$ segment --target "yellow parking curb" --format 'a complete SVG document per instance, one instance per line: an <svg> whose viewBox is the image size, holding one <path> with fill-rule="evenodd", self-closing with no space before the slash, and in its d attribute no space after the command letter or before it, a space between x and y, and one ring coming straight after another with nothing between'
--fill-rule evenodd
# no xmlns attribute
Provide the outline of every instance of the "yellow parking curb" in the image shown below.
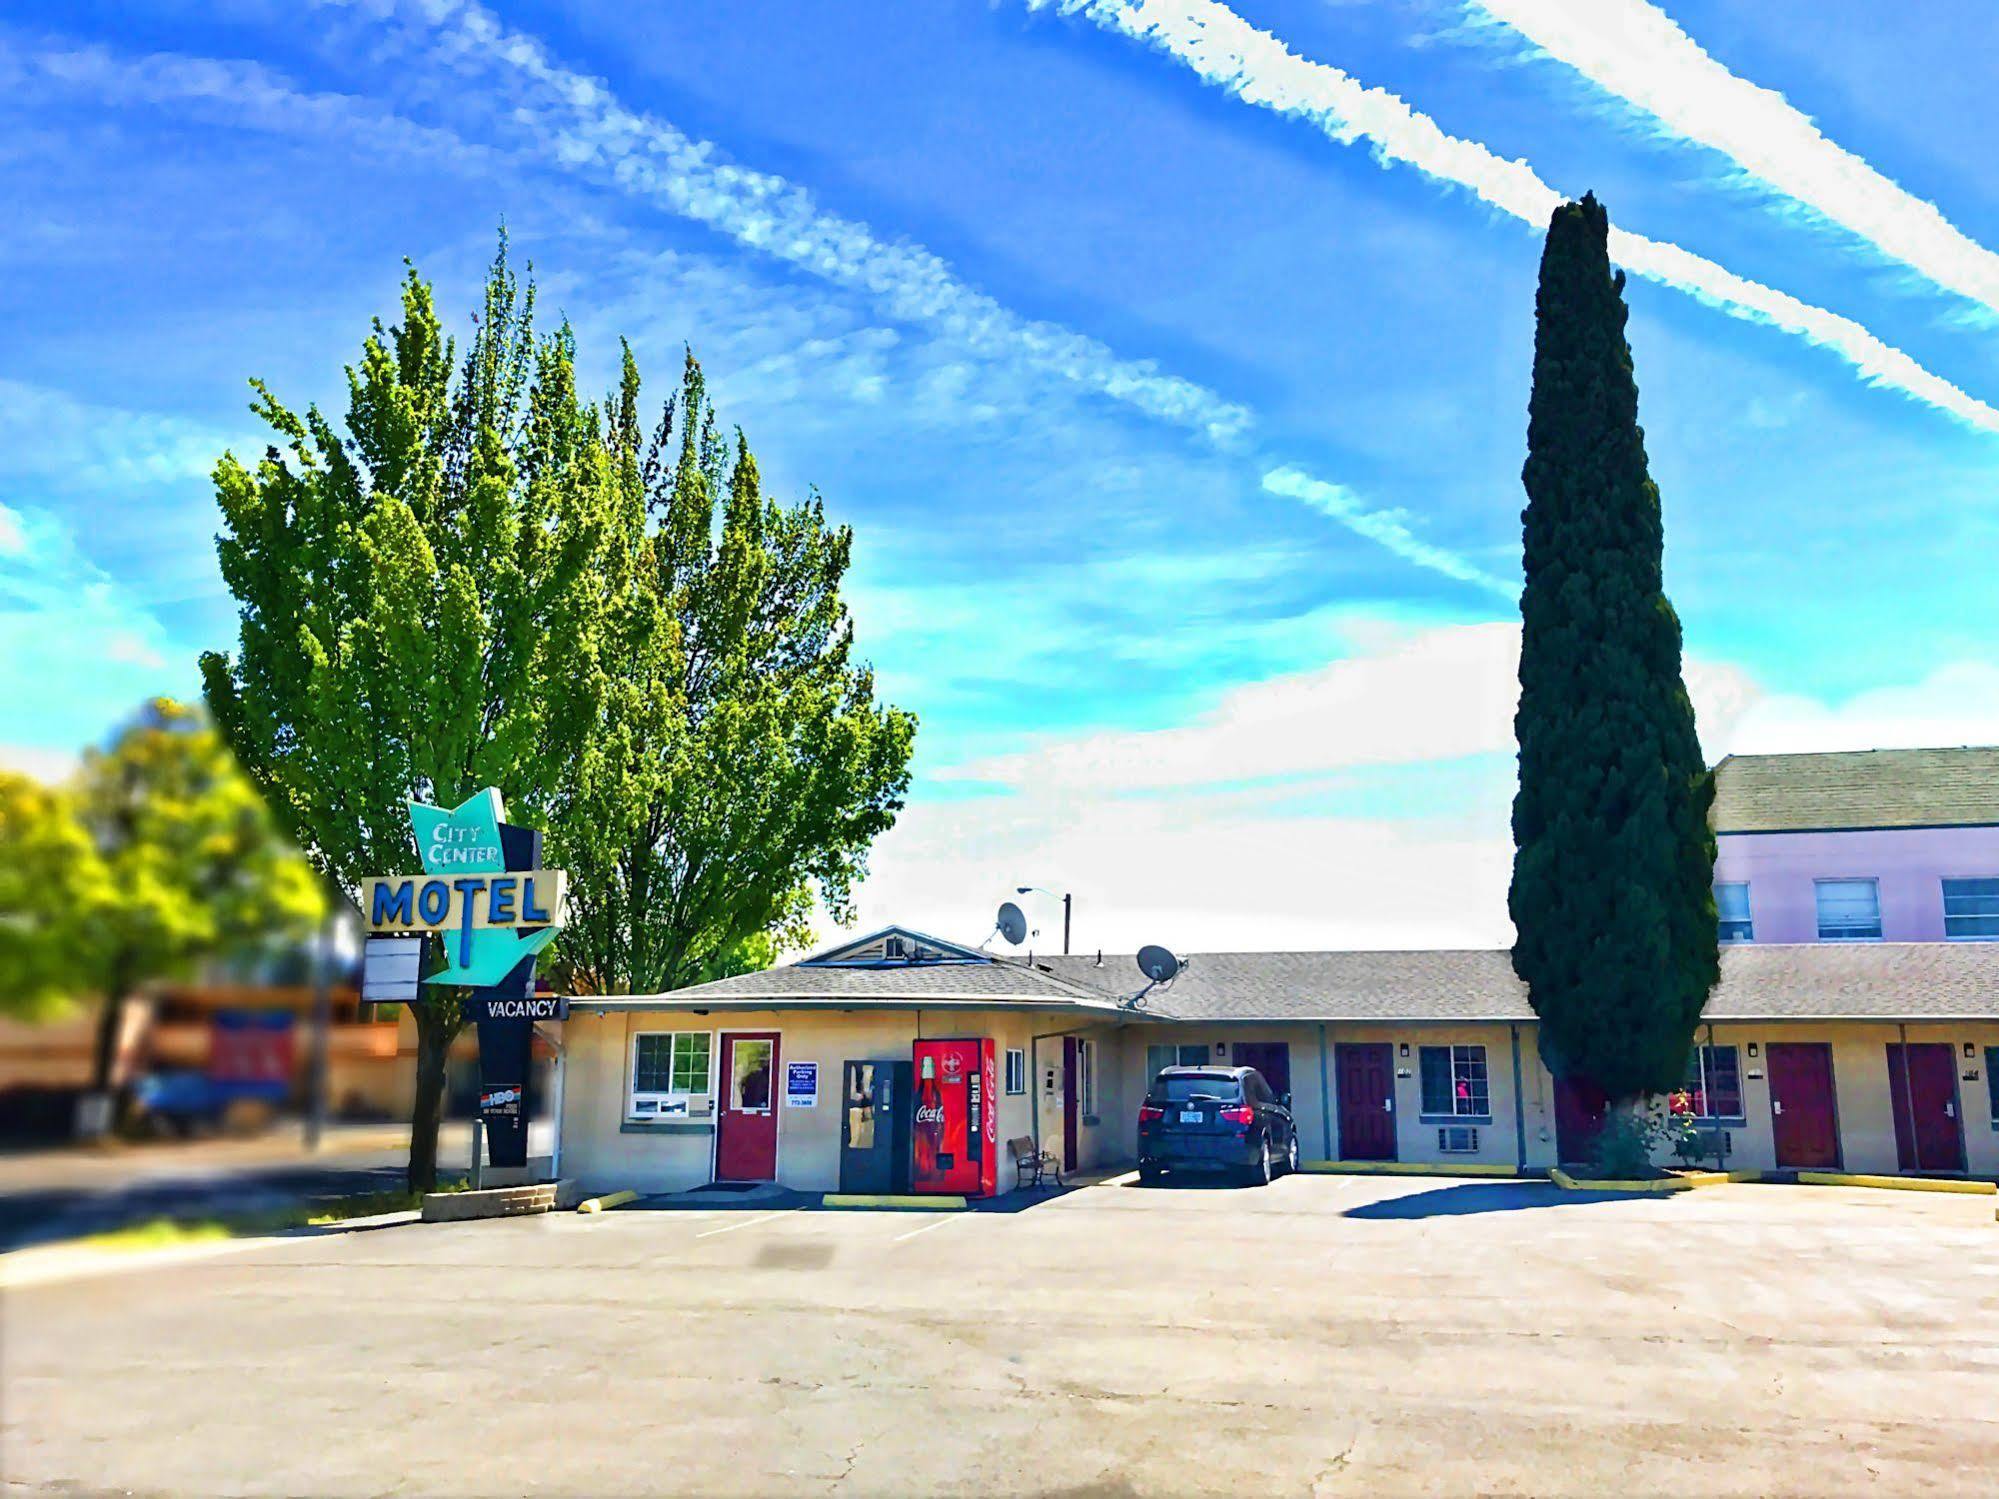
<svg viewBox="0 0 1999 1499"><path fill-rule="evenodd" d="M1796 1179L1803 1184L1991 1195L1999 1192L1999 1185L1991 1181L1908 1177L1901 1176L1799 1171Z"/></svg>
<svg viewBox="0 0 1999 1499"><path fill-rule="evenodd" d="M962 1210L968 1207L967 1199L960 1195L845 1194L836 1193L822 1196L821 1206L831 1208L875 1208L953 1210Z"/></svg>
<svg viewBox="0 0 1999 1499"><path fill-rule="evenodd" d="M1299 1170L1306 1173L1432 1176L1459 1177L1466 1176L1511 1178L1520 1175L1514 1167L1488 1163L1443 1164L1376 1161L1308 1160L1300 1162Z"/></svg>
<svg viewBox="0 0 1999 1499"><path fill-rule="evenodd" d="M587 1199L578 1204L578 1213L593 1214L616 1208L636 1200L639 1194L631 1190L623 1190Z"/></svg>
<svg viewBox="0 0 1999 1499"><path fill-rule="evenodd" d="M1563 1190L1635 1193L1669 1193L1729 1183L1735 1175L1727 1172L1703 1172L1656 1179L1630 1180L1600 1179L1577 1179L1557 1166L1550 1169L1550 1179Z"/></svg>

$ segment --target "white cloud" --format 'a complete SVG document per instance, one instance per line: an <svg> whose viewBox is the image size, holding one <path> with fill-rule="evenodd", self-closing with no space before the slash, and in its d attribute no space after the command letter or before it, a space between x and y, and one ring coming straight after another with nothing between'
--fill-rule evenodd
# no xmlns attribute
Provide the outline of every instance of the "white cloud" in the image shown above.
<svg viewBox="0 0 1999 1499"><path fill-rule="evenodd" d="M0 475L26 475L59 481L67 487L129 486L205 479L231 438L219 430L178 417L124 409L87 401L48 387L0 378ZM9 530L0 520L0 552L8 548Z"/></svg>
<svg viewBox="0 0 1999 1499"><path fill-rule="evenodd" d="M505 117L527 133L532 148L565 169L582 169L620 189L711 227L746 247L868 296L886 317L923 326L985 360L1049 373L1194 434L1223 452L1232 451L1254 421L1250 410L1149 360L1126 360L1095 339L1049 322L1026 318L960 279L950 264L918 243L883 239L865 224L823 211L808 191L780 176L734 165L714 143L689 137L666 120L626 108L606 81L565 68L537 39L509 27L473 0L332 0L384 16L409 18L433 30L432 55L484 88L494 72L514 82ZM1300 481L1346 494L1352 502L1341 507L1308 498L1314 509L1414 564L1484 587L1506 588L1460 557L1416 539L1399 519L1366 508L1345 489L1299 475ZM931 396L954 394L948 379L925 392ZM866 381L851 394L866 399Z"/></svg>
<svg viewBox="0 0 1999 1499"><path fill-rule="evenodd" d="M1941 664L1915 682L1875 687L1832 702L1796 694L1749 691L1741 696L1732 713L1702 738L1712 757L1724 753L1775 753L1999 744L1999 667L1973 660Z"/></svg>
<svg viewBox="0 0 1999 1499"><path fill-rule="evenodd" d="M1215 0L1027 0L1035 8L1051 4L1158 48L1209 82L1253 105L1311 121L1340 145L1366 140L1381 163L1408 165L1438 180L1464 187L1489 204L1535 227L1544 227L1563 197L1522 160L1502 158L1481 143L1450 135L1394 93L1365 85L1338 68L1304 58ZM1736 317L1781 329L1840 356L1869 384L1893 387L1975 428L1999 432L1999 411L1937 375L1854 320L1752 281L1677 245L1612 228L1609 253L1618 264Z"/></svg>
<svg viewBox="0 0 1999 1499"><path fill-rule="evenodd" d="M1913 195L1859 157L1827 138L1815 123L1777 91L1765 89L1729 71L1650 0L1592 0L1585 5L1535 0L1467 0L1472 10L1489 16L1657 123L1664 132L1723 153L1761 184L1867 241L1884 255L1902 261L1939 287L1999 310L1999 256L1952 225L1936 206Z"/></svg>
<svg viewBox="0 0 1999 1499"><path fill-rule="evenodd" d="M0 768L20 773L42 782L51 784L63 781L78 767L80 756L74 752L41 747L0 744Z"/></svg>
<svg viewBox="0 0 1999 1499"><path fill-rule="evenodd" d="M1422 540L1411 531L1402 512L1370 510L1356 493L1342 485L1320 480L1287 465L1265 473L1262 482L1266 491L1296 499L1414 564L1478 586L1511 602L1517 599L1520 585L1491 575L1457 554Z"/></svg>
<svg viewBox="0 0 1999 1499"><path fill-rule="evenodd" d="M99 739L150 694L187 694L196 690L192 656L174 647L162 625L147 609L81 553L70 530L55 516L35 508L0 505L0 517L21 536L20 547L0 551L0 743L14 763L61 764L77 746Z"/></svg>
<svg viewBox="0 0 1999 1499"><path fill-rule="evenodd" d="M25 555L28 543L22 519L19 513L0 502L0 556L14 557Z"/></svg>
<svg viewBox="0 0 1999 1499"><path fill-rule="evenodd" d="M1400 765L1512 751L1520 631L1515 623L1440 626L1411 632L1383 626L1354 654L1321 668L1234 688L1209 712L1184 725L1151 731L1112 731L1059 740L1023 753L983 760L941 773L940 778L1004 784L1026 794L1055 791L1109 795L1140 790L1187 790L1238 782L1325 775L1358 767Z"/></svg>

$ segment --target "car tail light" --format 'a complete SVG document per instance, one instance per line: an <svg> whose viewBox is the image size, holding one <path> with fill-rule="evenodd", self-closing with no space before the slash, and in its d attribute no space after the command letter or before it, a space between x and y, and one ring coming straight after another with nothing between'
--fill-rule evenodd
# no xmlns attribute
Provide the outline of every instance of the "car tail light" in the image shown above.
<svg viewBox="0 0 1999 1499"><path fill-rule="evenodd" d="M1140 1124L1157 1121L1163 1118L1164 1112L1163 1108L1147 1104L1141 1106L1138 1117Z"/></svg>
<svg viewBox="0 0 1999 1499"><path fill-rule="evenodd" d="M1222 1120L1233 1124L1248 1125L1253 1119L1252 1107L1246 1106L1227 1107L1220 1109L1218 1117Z"/></svg>

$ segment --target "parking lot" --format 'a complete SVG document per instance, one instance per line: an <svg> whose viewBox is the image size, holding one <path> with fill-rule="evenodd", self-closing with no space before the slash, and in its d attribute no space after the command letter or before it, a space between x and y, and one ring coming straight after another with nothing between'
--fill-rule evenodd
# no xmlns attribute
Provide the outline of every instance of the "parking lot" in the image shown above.
<svg viewBox="0 0 1999 1499"><path fill-rule="evenodd" d="M1262 1191L1106 1183L1013 1212L838 1212L778 1200L358 1232L11 1292L5 1301L4 1473L28 1491L116 1488L142 1493L1199 1493L1691 1493L1991 1492L1999 1462L1999 1231L1990 1197L1750 1185L1644 1199L1563 1194L1544 1184L1300 1175Z"/></svg>

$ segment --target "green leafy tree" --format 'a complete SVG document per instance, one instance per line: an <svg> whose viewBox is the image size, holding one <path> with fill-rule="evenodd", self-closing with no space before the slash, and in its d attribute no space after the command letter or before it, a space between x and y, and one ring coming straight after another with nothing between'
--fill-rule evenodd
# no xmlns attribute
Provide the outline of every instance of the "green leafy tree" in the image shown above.
<svg viewBox="0 0 1999 1499"><path fill-rule="evenodd" d="M473 339L461 362L441 330L430 287L411 269L403 283L399 324L375 327L348 376L345 434L315 408L298 416L258 381L254 410L280 437L254 469L225 454L214 474L224 527L217 546L222 575L239 603L239 649L201 659L207 697L217 721L287 829L351 899L364 876L419 868L405 800L453 806L487 785L502 787L517 818L546 804L596 722L604 686L599 654L606 611L603 571L618 497L592 410L577 399L569 328L536 338L531 285L524 293L508 267L503 238ZM413 1190L433 1187L448 1046L465 1022L463 994L436 986L413 1009L419 1041L409 1176Z"/></svg>
<svg viewBox="0 0 1999 1499"><path fill-rule="evenodd" d="M11 777L0 782L0 881L0 958L25 997L44 1008L63 997L98 996L103 1002L93 1061L94 1089L105 1092L111 1081L126 1002L149 981L183 975L208 958L260 947L307 933L325 909L321 886L304 859L282 836L263 801L216 732L195 709L157 698L104 749L88 752L72 784L50 790Z"/></svg>
<svg viewBox="0 0 1999 1499"><path fill-rule="evenodd" d="M1681 626L1663 591L1661 503L1646 463L1620 273L1610 271L1605 210L1590 196L1555 211L1541 262L1525 485L1523 627L1517 730L1520 780L1513 816L1516 851L1509 906L1518 933L1512 959L1542 1023L1543 1048L1558 1074L1590 1078L1620 1106L1679 1085L1698 1016L1719 973L1708 810L1713 796L1682 674Z"/></svg>
<svg viewBox="0 0 1999 1499"><path fill-rule="evenodd" d="M441 333L430 288L411 270L396 327L376 326L349 378L344 433L314 409L299 417L258 384L255 409L282 438L253 470L228 455L216 469L222 572L241 608L238 651L202 659L214 715L289 830L351 897L362 877L417 867L404 800L454 805L487 784L503 788L513 817L546 830L549 862L570 872L569 918L550 965L574 991L659 988L767 957L801 930L815 894L842 915L870 842L900 807L914 721L875 705L838 593L852 538L826 525L818 499L787 508L764 497L747 443L724 444L694 361L650 442L640 427L638 370L627 348L619 389L601 409L578 398L570 330L535 336L532 297L508 272L503 239L472 345L461 361ZM448 1045L464 1023L462 998L433 985L414 1009L420 1048L409 1182L431 1186Z"/></svg>
<svg viewBox="0 0 1999 1499"><path fill-rule="evenodd" d="M624 509L653 516L657 527L632 539L620 576L630 587L619 617L648 624L622 633L603 739L551 819L552 839L576 882L562 948L580 983L594 992L658 992L770 962L781 944L803 943L814 896L842 920L872 841L891 825L907 787L914 717L875 703L872 673L853 657L853 631L839 591L851 558L852 531L828 525L818 496L784 506L764 493L755 459L741 433L725 443L698 363L688 355L679 392L643 446L637 372L628 351L608 433Z"/></svg>

